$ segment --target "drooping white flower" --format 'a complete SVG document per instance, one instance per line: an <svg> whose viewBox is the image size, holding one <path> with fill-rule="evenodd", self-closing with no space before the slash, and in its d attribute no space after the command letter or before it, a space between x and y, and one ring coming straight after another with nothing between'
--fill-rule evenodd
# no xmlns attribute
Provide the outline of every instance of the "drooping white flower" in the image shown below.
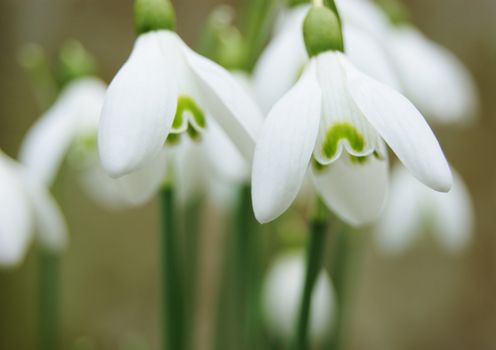
<svg viewBox="0 0 496 350"><path fill-rule="evenodd" d="M45 187L23 167L0 151L0 265L11 267L18 265L24 257L30 242L36 237L37 241L50 251L58 252L65 247L67 238L67 231L64 219L57 205Z"/></svg>
<svg viewBox="0 0 496 350"><path fill-rule="evenodd" d="M339 9L345 24L360 28L376 38L378 42L381 42L398 77L404 92L432 122L445 123L468 123L475 117L478 107L478 99L476 86L471 75L461 62L449 51L424 36L418 29L407 23L399 23L393 24L371 0L335 0Z"/></svg>
<svg viewBox="0 0 496 350"><path fill-rule="evenodd" d="M35 124L28 133L21 148L20 159L30 173L34 174L47 186L52 186L65 160L75 168L79 176L79 180L88 194L99 203L112 208L140 204L149 197L148 193L161 181L165 170L154 163L147 164L148 171L144 171L116 180L106 175L101 167L97 152L96 140L97 130L106 89L106 85L101 81L95 78L81 78L71 83L64 89L56 102Z"/></svg>
<svg viewBox="0 0 496 350"><path fill-rule="evenodd" d="M134 172L147 162L152 161L162 150L166 141L172 144L176 138L186 137L200 139L209 126L211 120L219 125L222 130L236 146L247 160L251 160L256 138L262 119L260 111L245 91L225 69L195 53L185 45L176 33L164 29L143 33L137 39L131 56L118 73L110 85L105 99L99 131L99 147L102 164L108 173L117 177ZM222 150L217 150L217 156L222 158Z"/></svg>
<svg viewBox="0 0 496 350"><path fill-rule="evenodd" d="M285 10L280 17L274 37L262 54L255 68L254 75L254 88L257 99L264 111L268 112L273 105L292 87L303 71L304 66L308 63L309 59L305 46L302 31L304 19L311 7L307 5L301 5ZM343 28L343 35L346 55L361 71L382 82L398 89L400 84L381 45L374 38L357 26L346 23Z"/></svg>
<svg viewBox="0 0 496 350"><path fill-rule="evenodd" d="M295 329L303 290L305 275L305 264L304 253L293 253L281 256L272 264L264 281L262 294L263 312L265 322L272 335L285 342L292 341ZM312 344L319 344L331 331L335 315L335 298L332 284L326 272L322 270L318 277L313 291L310 307L309 332L309 338Z"/></svg>
<svg viewBox="0 0 496 350"><path fill-rule="evenodd" d="M445 249L455 252L465 248L470 241L474 226L474 213L471 198L468 190L459 175L454 171L454 181L452 190L448 193L440 193L433 191L414 180L402 167L398 166L394 170L389 200L383 215L376 228L379 247L384 251L390 253L400 253L413 244L421 235L427 231L433 234L437 240Z"/></svg>
<svg viewBox="0 0 496 350"><path fill-rule="evenodd" d="M388 184L388 156L383 140L389 145L403 163L421 182L438 191L449 191L452 182L450 170L438 142L420 113L405 97L388 86L369 77L356 69L346 56L337 50L342 44L334 32L331 39L317 31L318 42L312 37L306 45L312 57L303 74L294 87L279 100L271 110L263 126L255 152L252 176L252 190L255 215L260 222L268 222L282 214L294 200L310 165L316 189L328 206L350 224L359 225L372 221L378 216L385 200ZM319 29L322 24L340 31L335 13L323 7L314 7L307 15L304 27L307 36L313 34L313 17L317 13Z"/></svg>

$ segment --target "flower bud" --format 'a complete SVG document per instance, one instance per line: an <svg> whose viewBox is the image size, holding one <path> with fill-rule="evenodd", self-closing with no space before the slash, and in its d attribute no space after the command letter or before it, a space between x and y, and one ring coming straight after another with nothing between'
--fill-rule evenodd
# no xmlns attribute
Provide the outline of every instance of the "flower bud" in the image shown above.
<svg viewBox="0 0 496 350"><path fill-rule="evenodd" d="M388 17L391 23L398 26L411 23L409 12L407 8L400 1L396 0L377 0L377 3Z"/></svg>
<svg viewBox="0 0 496 350"><path fill-rule="evenodd" d="M310 9L305 18L303 26L303 33L305 45L309 56L312 57L327 51L343 51L344 47L341 26L337 14L329 8L322 6L315 6Z"/></svg>
<svg viewBox="0 0 496 350"><path fill-rule="evenodd" d="M227 5L220 5L214 9L208 19L208 21L203 33L200 53L218 63L225 68L231 70L236 70L241 69L246 58L245 54L243 38L239 30L234 25L234 17L235 13L233 8Z"/></svg>
<svg viewBox="0 0 496 350"><path fill-rule="evenodd" d="M61 47L59 54L59 64L57 68L57 76L60 86L63 86L74 80L84 77L94 75L96 72L96 63L94 58L84 47L79 41L73 40L69 40Z"/></svg>
<svg viewBox="0 0 496 350"><path fill-rule="evenodd" d="M162 30L175 30L175 14L173 6L169 0L135 0L134 11L135 30L138 35L151 31Z"/></svg>

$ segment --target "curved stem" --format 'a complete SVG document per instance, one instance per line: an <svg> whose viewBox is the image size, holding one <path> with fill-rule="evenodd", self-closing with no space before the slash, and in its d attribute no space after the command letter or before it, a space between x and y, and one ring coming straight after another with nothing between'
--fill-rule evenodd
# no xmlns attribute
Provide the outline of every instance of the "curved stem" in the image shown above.
<svg viewBox="0 0 496 350"><path fill-rule="evenodd" d="M169 349L180 350L184 349L184 307L183 292L180 267L180 261L178 251L178 241L175 218L174 191L172 185L167 185L160 191L161 217L161 240L160 244L161 266L161 304L163 328L163 334L165 338L163 341L163 349Z"/></svg>
<svg viewBox="0 0 496 350"><path fill-rule="evenodd" d="M275 17L278 1L276 0L246 0L245 10L241 12L247 15L243 18L242 31L245 41L246 59L244 66L246 71L251 72L264 46L269 38L273 21Z"/></svg>
<svg viewBox="0 0 496 350"><path fill-rule="evenodd" d="M323 253L325 249L325 241L327 234L328 221L326 213L326 209L319 200L316 214L312 219L310 223L310 241L308 247L305 279L303 292L301 298L300 310L296 330L296 337L293 346L293 350L302 350L307 349L308 343L307 339L310 314L311 300L313 291L317 278L322 266L323 258Z"/></svg>

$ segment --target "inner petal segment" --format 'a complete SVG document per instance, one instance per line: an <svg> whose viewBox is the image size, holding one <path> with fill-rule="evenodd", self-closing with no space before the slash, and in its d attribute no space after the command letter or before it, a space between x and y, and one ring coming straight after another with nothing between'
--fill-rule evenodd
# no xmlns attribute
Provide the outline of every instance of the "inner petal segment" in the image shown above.
<svg viewBox="0 0 496 350"><path fill-rule="evenodd" d="M166 141L169 144L177 144L180 140L181 136L185 133L194 141L199 141L202 133L206 126L206 120L204 112L198 105L193 98L183 95L178 98L177 108L172 127L172 129Z"/></svg>

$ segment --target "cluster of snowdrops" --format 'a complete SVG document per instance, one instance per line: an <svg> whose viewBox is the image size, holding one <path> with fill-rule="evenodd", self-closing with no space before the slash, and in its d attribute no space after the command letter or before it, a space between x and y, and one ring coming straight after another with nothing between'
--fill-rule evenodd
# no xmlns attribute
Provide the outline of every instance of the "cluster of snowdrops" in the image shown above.
<svg viewBox="0 0 496 350"><path fill-rule="evenodd" d="M54 255L67 247L67 228L61 210L50 192L63 166L73 167L84 190L98 203L108 208L124 209L141 205L161 194L164 242L163 279L174 283L164 286L164 327L168 348L188 348L184 327L171 324L183 322L181 303L178 253L173 250L178 238L174 223L175 207L185 207L203 197L226 212L238 199L241 188L249 207L245 212L263 224L272 222L289 210L302 207L309 225L307 256L300 251L279 252L260 289L264 323L272 337L300 349L312 344L327 344L337 334L339 292L335 292L318 247L329 228L327 223L339 220L353 228L374 223L379 246L389 252L398 252L411 245L427 224L445 248L455 252L468 244L473 225L470 197L460 176L450 167L428 123L464 127L474 122L477 111L477 93L470 75L454 55L425 37L412 23L399 2L363 0L274 1L250 1L246 32L236 28L233 9L221 5L209 17L199 54L186 45L176 32L173 5L167 0L135 0L136 39L131 55L108 85L95 76L85 49L73 43L67 58L68 76L57 98L26 135L17 162L0 152L0 190L4 204L0 209L0 263L14 268L22 261L32 240ZM254 348L249 312L240 308L247 318L237 341ZM25 53L24 65L36 65L36 49L30 46ZM245 287L245 300L239 301L257 309L249 295L250 287ZM391 160L389 148L399 160L390 177Z"/></svg>

